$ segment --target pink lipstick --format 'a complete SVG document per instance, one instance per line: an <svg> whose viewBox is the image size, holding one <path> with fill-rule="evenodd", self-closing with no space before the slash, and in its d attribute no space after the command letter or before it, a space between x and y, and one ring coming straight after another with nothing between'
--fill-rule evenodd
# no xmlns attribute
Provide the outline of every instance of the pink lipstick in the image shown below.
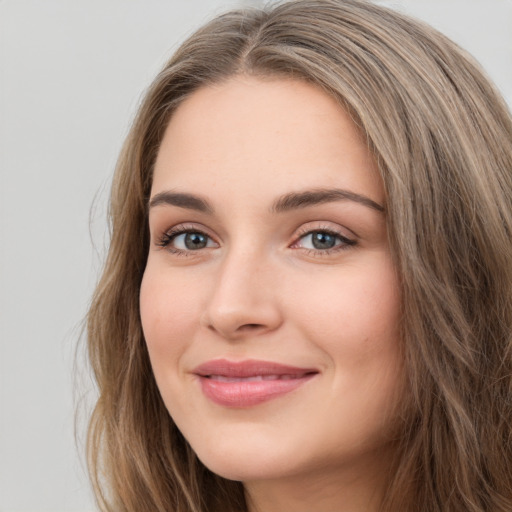
<svg viewBox="0 0 512 512"><path fill-rule="evenodd" d="M225 359L220 359L206 362L192 371L199 378L202 390L205 396L217 404L228 407L250 407L281 396L294 390L318 374L318 370L310 368L300 368L271 362L255 360L247 360L239 362L230 361Z"/></svg>

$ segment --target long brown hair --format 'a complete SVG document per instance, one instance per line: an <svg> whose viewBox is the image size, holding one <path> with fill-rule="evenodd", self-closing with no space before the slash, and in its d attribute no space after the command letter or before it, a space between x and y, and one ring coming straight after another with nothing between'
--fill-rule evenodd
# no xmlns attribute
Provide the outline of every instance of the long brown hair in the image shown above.
<svg viewBox="0 0 512 512"><path fill-rule="evenodd" d="M110 209L111 247L88 315L88 344L90 359L100 394L88 430L88 461L99 504L104 511L157 512L238 512L246 510L242 484L217 477L201 464L175 426L160 397L149 362L139 318L138 297L148 249L147 205L155 158L170 116L183 99L199 88L241 73L264 77L285 77L308 81L336 98L357 122L377 160L387 195L387 218L391 244L402 287L402 339L408 382L407 409L396 466L391 474L382 510L425 512L503 512L512 510L512 121L507 106L471 58L455 44L426 25L363 0L295 0L266 9L236 11L218 17L193 34L166 65L147 92L121 154L113 184Z"/></svg>

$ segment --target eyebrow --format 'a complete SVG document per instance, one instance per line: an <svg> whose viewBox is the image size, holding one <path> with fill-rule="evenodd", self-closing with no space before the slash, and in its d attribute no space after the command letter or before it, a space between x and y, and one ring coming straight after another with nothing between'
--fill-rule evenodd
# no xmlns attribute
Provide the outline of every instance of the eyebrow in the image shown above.
<svg viewBox="0 0 512 512"><path fill-rule="evenodd" d="M342 189L316 189L298 192L292 192L284 195L277 199L269 210L274 213L282 213L292 210L306 208L315 205L338 201L352 201L380 212L385 212L384 207L366 196ZM149 200L149 209L161 205L169 205L210 214L214 214L214 209L209 202L205 199L193 194L187 193L167 191L162 191Z"/></svg>
<svg viewBox="0 0 512 512"><path fill-rule="evenodd" d="M316 189L311 191L295 192L287 194L278 199L272 207L272 211L278 213L285 212L290 210L304 208L315 205L331 202L347 200L355 202L380 212L385 212L384 207L366 196L342 189Z"/></svg>
<svg viewBox="0 0 512 512"><path fill-rule="evenodd" d="M167 191L156 194L149 202L149 208L151 208L162 205L169 205L198 211L210 214L214 213L213 207L204 199L195 195L187 193L182 193Z"/></svg>

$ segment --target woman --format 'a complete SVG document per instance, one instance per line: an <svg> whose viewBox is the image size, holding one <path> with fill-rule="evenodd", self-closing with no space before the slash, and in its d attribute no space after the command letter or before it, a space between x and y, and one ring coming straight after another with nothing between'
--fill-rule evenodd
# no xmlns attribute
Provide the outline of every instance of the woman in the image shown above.
<svg viewBox="0 0 512 512"><path fill-rule="evenodd" d="M358 0L295 0L269 9L233 12L217 18L194 34L163 69L146 95L120 157L111 198L112 238L107 262L89 313L89 349L100 395L89 429L89 459L92 477L102 510L199 511L504 511L512 510L512 120L502 99L464 52L432 29L396 13Z"/></svg>

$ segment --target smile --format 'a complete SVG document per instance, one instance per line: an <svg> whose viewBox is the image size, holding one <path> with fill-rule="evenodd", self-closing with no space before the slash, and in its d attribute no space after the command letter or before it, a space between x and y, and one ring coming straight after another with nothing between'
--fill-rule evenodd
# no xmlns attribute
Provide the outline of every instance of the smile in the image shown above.
<svg viewBox="0 0 512 512"><path fill-rule="evenodd" d="M226 360L214 360L201 365L192 372L199 378L202 391L207 398L220 406L239 408L254 406L286 394L296 389L319 373L317 369L308 369L289 366L265 361L249 360L238 362L234 362Z"/></svg>
<svg viewBox="0 0 512 512"><path fill-rule="evenodd" d="M260 375L249 377L241 378L243 377L228 377L221 375L217 375L205 376L208 378L221 382L253 382L258 381L281 380L289 380L303 377L305 375L287 375Z"/></svg>

